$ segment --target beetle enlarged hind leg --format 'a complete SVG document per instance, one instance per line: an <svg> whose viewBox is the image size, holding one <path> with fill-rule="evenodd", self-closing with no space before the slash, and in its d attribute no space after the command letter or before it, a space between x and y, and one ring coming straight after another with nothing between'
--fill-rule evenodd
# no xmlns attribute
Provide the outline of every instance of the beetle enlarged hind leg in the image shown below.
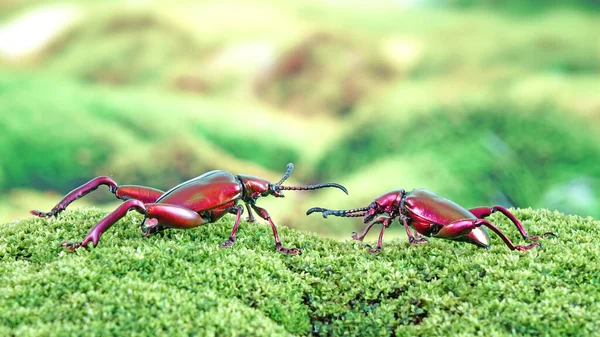
<svg viewBox="0 0 600 337"><path fill-rule="evenodd" d="M455 221L441 228L441 230L434 235L434 237L450 239L457 239L470 233L475 228L482 226L489 228L499 236L511 250L515 250L524 251L529 250L537 246L541 246L540 242L533 242L526 246L522 246L514 245L510 239L498 228L492 223L484 219L465 219Z"/></svg>
<svg viewBox="0 0 600 337"><path fill-rule="evenodd" d="M517 228L524 239L532 240L536 240L546 238L549 236L558 236L552 232L546 232L541 235L529 235L519 220L509 211L505 208L501 206L496 205L491 207L479 207L468 210L475 215L478 219L483 219L489 216L493 213L498 211L504 215L511 220L511 221Z"/></svg>
<svg viewBox="0 0 600 337"><path fill-rule="evenodd" d="M48 212L43 212L36 210L29 211L31 214L40 217L47 217L56 216L63 211L64 211L69 204L95 190L102 185L107 185L113 194L116 190L117 186L116 182L109 177L103 176L94 178L85 184L73 190L66 195L62 200Z"/></svg>
<svg viewBox="0 0 600 337"><path fill-rule="evenodd" d="M107 185L110 191L118 198L126 201L133 199L139 200L145 203L154 202L164 193L163 191L149 187L130 185L126 185L118 186L112 178L105 176L101 176L93 179L68 193L61 201L48 212L43 212L36 210L29 211L31 214L40 217L47 217L56 216L66 209L69 204L97 189L100 185Z"/></svg>
<svg viewBox="0 0 600 337"><path fill-rule="evenodd" d="M181 206L157 203L145 204L138 200L132 199L121 204L118 208L103 219L90 230L82 242L77 242L73 243L65 241L60 245L72 251L80 247L86 247L91 241L94 247L95 247L103 233L119 220L124 217L129 210L135 210L144 215L150 219L156 219L148 229L150 232L154 226L163 226L169 228L177 228L184 229L198 226L207 222L199 214Z"/></svg>
<svg viewBox="0 0 600 337"><path fill-rule="evenodd" d="M82 242L69 242L65 241L59 246L63 246L73 253L78 247L86 247L91 241L95 248L102 234L115 223L123 217L124 217L129 210L134 209L142 214L146 214L146 209L143 203L138 200L129 200L119 206L118 208L103 219L90 230Z"/></svg>

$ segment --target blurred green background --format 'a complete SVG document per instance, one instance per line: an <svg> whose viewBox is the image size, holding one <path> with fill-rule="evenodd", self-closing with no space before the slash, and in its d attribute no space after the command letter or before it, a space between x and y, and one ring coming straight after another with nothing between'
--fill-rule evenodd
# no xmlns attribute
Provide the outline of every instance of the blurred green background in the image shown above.
<svg viewBox="0 0 600 337"><path fill-rule="evenodd" d="M286 199L262 199L258 203L269 210L277 224L314 231L326 236L347 238L350 231L364 227L360 220L307 217L303 214L309 207L350 208L367 205L375 197L391 189L425 187L468 207L498 204L507 206L557 209L566 213L600 218L600 1L428 0L354 1L106 1L66 2L3 0L0 5L0 222L26 218L30 209L49 210L65 193L98 175L111 175L118 183L146 185L166 189L214 168L279 180L288 161L297 164L290 183L301 184L334 181L349 187L350 197L335 190L286 193ZM73 205L113 208L117 203L106 189L91 194Z"/></svg>

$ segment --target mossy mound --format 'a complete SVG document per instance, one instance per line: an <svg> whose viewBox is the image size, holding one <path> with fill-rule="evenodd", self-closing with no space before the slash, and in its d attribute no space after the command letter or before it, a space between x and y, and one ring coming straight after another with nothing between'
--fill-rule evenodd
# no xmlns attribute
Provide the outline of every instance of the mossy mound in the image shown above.
<svg viewBox="0 0 600 337"><path fill-rule="evenodd" d="M600 274L597 266L600 259L600 221L543 210L515 210L532 234L553 230L559 237L544 240L544 248L523 253L510 251L495 235L490 251L463 243L432 239L427 245L411 246L404 240L391 240L385 243L383 252L377 255L367 254L363 243L335 241L304 232L279 228L285 245L303 248L301 256L286 256L275 251L270 227L263 223L241 225L237 242L232 249L221 249L218 244L228 237L233 218L229 217L217 223L186 231L171 230L145 239L138 230L140 215L130 214L107 233L96 248L67 253L55 248L62 240L80 240L105 213L94 209L64 212L58 219L32 219L0 225L0 336L103 335L151 336L160 333L191 336L238 335L250 336L281 335L407 336L422 335L483 335L488 336L515 335L579 336L594 335L600 328ZM500 216L492 216L493 220L519 243L517 230Z"/></svg>
<svg viewBox="0 0 600 337"><path fill-rule="evenodd" d="M287 110L304 115L330 114L335 115L344 115L350 113L353 108L374 89L392 80L395 76L394 70L376 50L376 45L369 46L367 41L360 41L355 38L343 38L334 34L322 32L313 34L302 40L279 57L277 61L256 84L255 88L258 95L267 101Z"/></svg>

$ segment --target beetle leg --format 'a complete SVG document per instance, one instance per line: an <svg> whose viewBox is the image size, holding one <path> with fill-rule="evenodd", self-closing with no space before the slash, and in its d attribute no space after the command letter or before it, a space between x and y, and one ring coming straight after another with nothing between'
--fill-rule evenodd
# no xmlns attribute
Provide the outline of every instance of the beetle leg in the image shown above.
<svg viewBox="0 0 600 337"><path fill-rule="evenodd" d="M257 213L260 217L268 221L272 228L276 244L276 249L281 252L285 254L295 255L296 254L301 254L301 250L298 248L287 248L283 246L279 237L276 227L267 211L264 209L259 207L252 203L252 207Z"/></svg>
<svg viewBox="0 0 600 337"><path fill-rule="evenodd" d="M410 228L408 224L407 217L403 215L401 215L401 219L404 225L407 235L410 244L421 244L429 242L426 238L415 230L415 234L414 237L410 230Z"/></svg>
<svg viewBox="0 0 600 337"><path fill-rule="evenodd" d="M146 218L142 223L140 228L143 235L147 237L151 235L155 234L166 229L167 228L163 226L159 226L158 221L157 219L151 218Z"/></svg>
<svg viewBox="0 0 600 337"><path fill-rule="evenodd" d="M244 209L242 205L239 205L235 207L232 207L231 211L235 211L236 215L236 220L230 236L229 238L221 243L221 247L223 247L227 248L232 247L236 240L236 234L242 214Z"/></svg>
<svg viewBox="0 0 600 337"><path fill-rule="evenodd" d="M142 214L146 214L146 209L143 203L138 200L129 200L122 204L114 211L103 219L90 230L82 242L69 242L65 241L59 245L66 248L73 253L78 247L86 247L91 241L95 248L102 234L115 223L120 219L126 215L129 210L134 209Z"/></svg>
<svg viewBox="0 0 600 337"><path fill-rule="evenodd" d="M520 222L512 213L505 208L501 206L497 205L492 207L479 207L468 210L473 214L479 219L483 219L488 216L497 211L503 214L513 222L513 223L518 229L524 239L535 240L549 236L556 236L556 234L552 232L546 232L539 236L535 235L533 236L529 235Z"/></svg>
<svg viewBox="0 0 600 337"><path fill-rule="evenodd" d="M482 226L485 226L497 234L511 250L515 250L524 251L529 250L537 246L541 246L540 242L533 242L526 246L515 246L509 238L497 227L492 223L484 219L464 219L462 220L458 220L444 226L435 234L433 236L438 238L453 239L457 239L470 233L472 229Z"/></svg>
<svg viewBox="0 0 600 337"><path fill-rule="evenodd" d="M182 206L162 203L150 203L145 205L147 210L146 214L146 218L159 220L154 225L169 228L184 229L188 229L196 227L211 221L202 217L196 212Z"/></svg>
<svg viewBox="0 0 600 337"><path fill-rule="evenodd" d="M379 216L379 217L369 224L361 234L360 236L355 232L352 233L352 236L353 240L363 241L364 238L372 227L376 224L380 223L385 225L386 223L389 225L393 219L387 216Z"/></svg>
<svg viewBox="0 0 600 337"><path fill-rule="evenodd" d="M128 200L133 199L139 200L145 203L154 203L165 193L164 191L149 187L134 185L121 185L116 188L115 195L118 199L124 200Z"/></svg>
<svg viewBox="0 0 600 337"><path fill-rule="evenodd" d="M70 192L55 206L48 212L43 212L36 210L29 211L31 214L40 217L47 217L56 216L64 210L69 204L91 192L97 189L101 185L107 185L112 193L113 192L116 191L117 186L116 182L109 177L103 176L94 178L85 184L75 189Z"/></svg>
<svg viewBox="0 0 600 337"><path fill-rule="evenodd" d="M64 242L60 245L72 251L80 247L86 247L91 241L95 248L102 234L120 219L125 216L128 211L133 209L146 216L146 218L159 220L147 228L151 231L154 226L159 226L184 229L198 226L207 222L197 213L181 206L157 203L145 204L138 200L133 199L124 202L114 211L103 219L90 230L82 242Z"/></svg>
<svg viewBox="0 0 600 337"><path fill-rule="evenodd" d="M369 231L377 222L373 221L368 225L360 235L355 231L352 232L352 236L351 236L353 240L362 241Z"/></svg>
<svg viewBox="0 0 600 337"><path fill-rule="evenodd" d="M95 190L102 185L107 185L109 189L117 198L125 200L136 199L145 202L153 202L161 196L164 192L148 187L130 185L118 186L112 178L105 176L101 176L93 179L68 193L61 201L48 212L43 212L36 210L29 211L31 214L40 217L47 217L56 216L63 211L64 211L69 204Z"/></svg>
<svg viewBox="0 0 600 337"><path fill-rule="evenodd" d="M422 239L426 239L426 237L417 231L415 229L414 234L414 236L417 240Z"/></svg>
<svg viewBox="0 0 600 337"><path fill-rule="evenodd" d="M375 221L382 219L380 218L385 218L381 220L383 225L378 238L378 242L376 248L373 248L368 251L370 253L377 253L381 252L382 242L384 232L386 228L390 225L393 220L393 218L385 217L377 217L379 218Z"/></svg>
<svg viewBox="0 0 600 337"><path fill-rule="evenodd" d="M248 213L248 217L246 219L247 222L255 222L256 220L255 218L252 210L250 204L246 203L245 203Z"/></svg>

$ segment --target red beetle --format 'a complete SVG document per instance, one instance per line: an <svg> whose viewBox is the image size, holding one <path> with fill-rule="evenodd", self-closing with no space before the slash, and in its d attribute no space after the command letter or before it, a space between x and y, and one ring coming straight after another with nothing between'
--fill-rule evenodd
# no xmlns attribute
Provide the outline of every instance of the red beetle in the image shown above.
<svg viewBox="0 0 600 337"><path fill-rule="evenodd" d="M489 236L485 226L500 236L511 250L525 251L542 245L538 242L533 242L526 246L515 246L507 236L493 224L484 218L497 211L501 212L511 220L520 232L524 239L534 240L555 234L549 231L540 236L530 236L513 214L502 206L484 207L479 207L467 210L461 206L426 189L417 189L407 192L401 189L386 193L377 198L368 207L346 210L332 210L316 207L308 210L307 215L316 212L322 212L323 217L330 215L345 217L364 217L364 224L370 221L377 215L384 214L368 225L362 234L353 233L353 239L362 241L373 225L381 223L382 227L376 248L369 250L373 254L381 251L382 240L384 231L393 221L397 216L403 222L410 244L419 244L429 242L424 236L468 242L484 248L489 248L490 242ZM413 227L416 232L412 234L409 227Z"/></svg>
<svg viewBox="0 0 600 337"><path fill-rule="evenodd" d="M255 205L257 198L269 196L284 197L282 190L312 190L327 187L336 187L348 194L344 186L334 183L329 183L300 187L280 186L290 175L294 166L290 163L283 178L275 184L263 179L248 175L235 175L223 170L211 171L181 184L166 192L148 187L129 185L118 186L114 180L104 176L96 178L70 192L49 212L31 211L34 216L45 217L56 216L66 208L69 204L96 189L101 185L107 185L112 193L125 202L91 229L82 242L64 242L60 245L72 251L80 247L86 247L90 241L96 246L102 234L129 211L133 209L145 216L141 226L143 232L146 236L167 228L187 229L216 221L228 213L236 214L236 220L230 237L220 245L224 247L230 247L234 244L238 227L244 206L238 204L239 199L244 202L249 212L248 221L255 221L251 209L255 210L259 216L269 222L273 231L277 250L287 254L297 254L302 252L297 248L285 248L280 241L275 225L267 211Z"/></svg>

